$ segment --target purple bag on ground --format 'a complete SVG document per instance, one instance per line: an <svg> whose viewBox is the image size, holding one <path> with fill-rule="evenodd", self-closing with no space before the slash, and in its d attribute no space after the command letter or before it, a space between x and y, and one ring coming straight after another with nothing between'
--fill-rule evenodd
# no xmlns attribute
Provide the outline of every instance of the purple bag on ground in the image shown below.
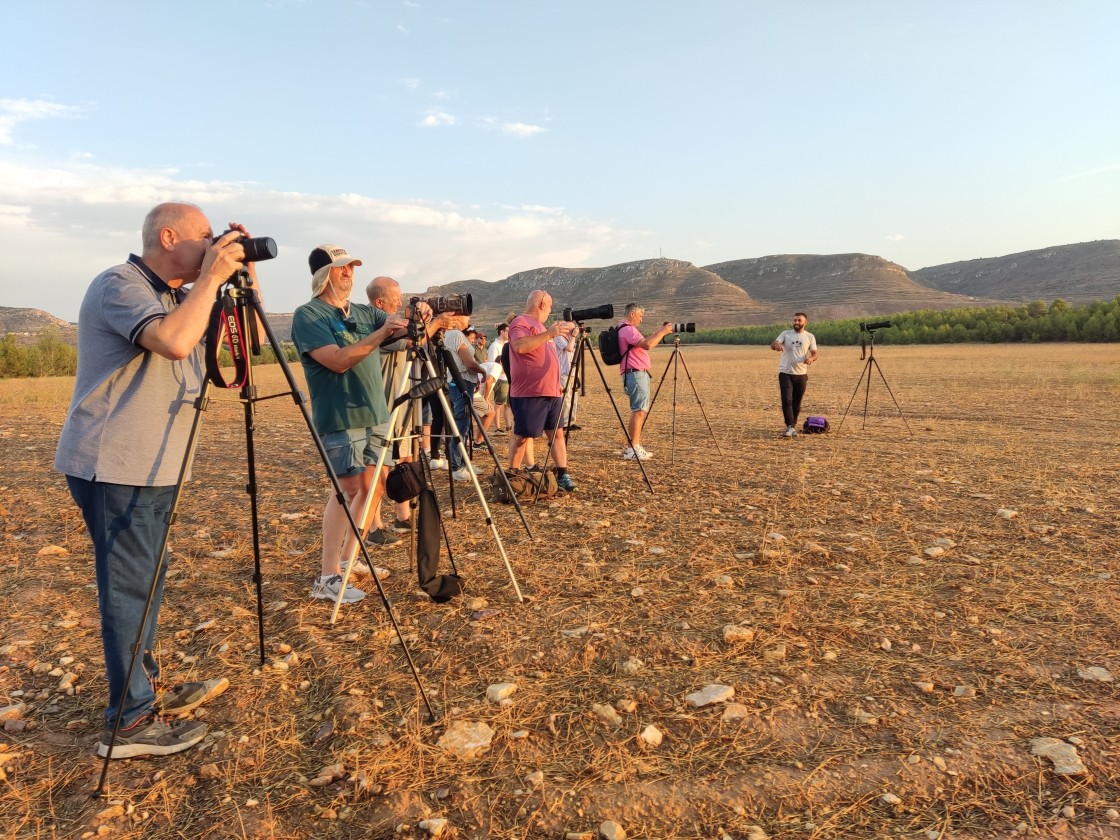
<svg viewBox="0 0 1120 840"><path fill-rule="evenodd" d="M820 433L824 433L829 431L829 423L826 417L820 416L810 416L805 421L803 425L803 433L809 434Z"/></svg>

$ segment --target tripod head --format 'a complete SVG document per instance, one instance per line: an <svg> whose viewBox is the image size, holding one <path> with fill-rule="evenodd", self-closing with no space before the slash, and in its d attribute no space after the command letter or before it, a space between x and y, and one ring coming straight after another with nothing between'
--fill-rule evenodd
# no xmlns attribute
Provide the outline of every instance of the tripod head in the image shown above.
<svg viewBox="0 0 1120 840"><path fill-rule="evenodd" d="M870 342L870 355L873 357L875 336L875 331L882 328L888 328L892 326L891 321L886 320L875 322L862 322L859 324L861 332L861 361L865 360L868 355L868 339Z"/></svg>

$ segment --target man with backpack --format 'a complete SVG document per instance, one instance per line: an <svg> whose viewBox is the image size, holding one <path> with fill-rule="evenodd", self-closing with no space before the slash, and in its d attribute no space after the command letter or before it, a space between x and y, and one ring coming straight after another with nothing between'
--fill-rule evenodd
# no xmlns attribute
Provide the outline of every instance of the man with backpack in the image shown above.
<svg viewBox="0 0 1120 840"><path fill-rule="evenodd" d="M653 455L640 444L643 423L649 408L651 398L650 389L651 379L649 350L659 344L672 330L672 322L664 322L657 331L645 338L637 328L644 318L644 310L638 303L629 303L626 307L626 315L617 328L623 389L630 400L631 414L627 428L631 443L622 455L625 460L647 460Z"/></svg>

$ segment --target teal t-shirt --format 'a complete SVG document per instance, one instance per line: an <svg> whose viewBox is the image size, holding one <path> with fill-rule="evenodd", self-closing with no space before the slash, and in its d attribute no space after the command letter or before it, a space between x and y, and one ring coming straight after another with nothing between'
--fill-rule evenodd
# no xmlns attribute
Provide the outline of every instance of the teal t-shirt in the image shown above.
<svg viewBox="0 0 1120 840"><path fill-rule="evenodd" d="M379 353L375 351L344 373L337 373L318 363L311 355L311 351L333 344L340 347L355 343L383 325L388 317L385 312L364 304L352 303L348 317L338 308L316 298L296 309L293 317L292 339L299 354L310 394L313 421L319 434L370 427L389 422L390 417L384 396Z"/></svg>

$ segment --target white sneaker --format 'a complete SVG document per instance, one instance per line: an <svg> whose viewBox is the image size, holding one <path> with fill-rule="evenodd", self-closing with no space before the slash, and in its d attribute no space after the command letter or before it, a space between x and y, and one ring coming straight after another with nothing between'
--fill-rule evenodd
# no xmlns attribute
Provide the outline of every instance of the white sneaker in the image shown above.
<svg viewBox="0 0 1120 840"><path fill-rule="evenodd" d="M310 598L337 601L343 577L339 574L327 576L321 575L314 580ZM347 584L341 600L345 604L355 603L367 597L365 592Z"/></svg>
<svg viewBox="0 0 1120 840"><path fill-rule="evenodd" d="M792 426L788 426L782 434L783 437L794 437L797 433L796 428Z"/></svg>
<svg viewBox="0 0 1120 840"><path fill-rule="evenodd" d="M652 457L652 453L645 449L639 444L636 448L628 447L624 452L622 457L626 460L632 460L636 457L643 461L648 460Z"/></svg>
<svg viewBox="0 0 1120 840"><path fill-rule="evenodd" d="M452 472L453 479L461 481L469 480L473 474L465 466Z"/></svg>
<svg viewBox="0 0 1120 840"><path fill-rule="evenodd" d="M448 463L447 459L436 458L430 461L430 468L433 470L444 470L448 469Z"/></svg>

